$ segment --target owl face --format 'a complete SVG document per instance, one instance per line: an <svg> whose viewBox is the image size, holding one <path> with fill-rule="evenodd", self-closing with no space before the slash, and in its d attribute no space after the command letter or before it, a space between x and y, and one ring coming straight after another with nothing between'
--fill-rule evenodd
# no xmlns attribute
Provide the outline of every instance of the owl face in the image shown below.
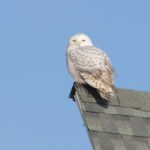
<svg viewBox="0 0 150 150"><path fill-rule="evenodd" d="M69 41L69 44L72 45L79 47L86 46L92 46L93 45L91 40L87 35L79 33L80 34L77 34L71 37Z"/></svg>

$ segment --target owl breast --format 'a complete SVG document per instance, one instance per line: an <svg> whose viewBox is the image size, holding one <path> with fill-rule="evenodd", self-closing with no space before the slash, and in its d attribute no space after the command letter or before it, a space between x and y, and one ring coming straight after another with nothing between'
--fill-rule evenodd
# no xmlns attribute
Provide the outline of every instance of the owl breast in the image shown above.
<svg viewBox="0 0 150 150"><path fill-rule="evenodd" d="M77 57L74 57L70 58L68 53L67 58L67 64L70 75L71 74L75 81L81 84L85 83L84 82L80 75L78 69L77 71L76 66L75 63L71 60L74 60L75 62L76 58Z"/></svg>

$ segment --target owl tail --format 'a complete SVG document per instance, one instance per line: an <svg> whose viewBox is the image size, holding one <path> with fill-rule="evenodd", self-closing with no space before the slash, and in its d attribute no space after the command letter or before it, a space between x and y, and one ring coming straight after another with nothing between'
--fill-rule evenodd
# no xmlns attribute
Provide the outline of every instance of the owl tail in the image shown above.
<svg viewBox="0 0 150 150"><path fill-rule="evenodd" d="M107 85L103 86L99 89L97 89L98 94L104 99L110 101L116 97L116 92L117 94L116 88L113 86L105 86Z"/></svg>

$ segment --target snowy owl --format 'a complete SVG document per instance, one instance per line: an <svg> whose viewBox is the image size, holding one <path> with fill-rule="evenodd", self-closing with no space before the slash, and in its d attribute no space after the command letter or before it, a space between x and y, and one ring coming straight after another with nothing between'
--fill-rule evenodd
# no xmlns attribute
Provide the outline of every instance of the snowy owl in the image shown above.
<svg viewBox="0 0 150 150"><path fill-rule="evenodd" d="M101 49L96 48L93 44L91 40L87 35L80 33L78 33L70 38L69 42L69 46L67 50L67 63L68 69L70 73L76 82L80 84L87 84L96 89L97 91L103 99L107 100L111 100L115 95L115 90L113 74L113 70L112 65L109 58L105 52Z"/></svg>

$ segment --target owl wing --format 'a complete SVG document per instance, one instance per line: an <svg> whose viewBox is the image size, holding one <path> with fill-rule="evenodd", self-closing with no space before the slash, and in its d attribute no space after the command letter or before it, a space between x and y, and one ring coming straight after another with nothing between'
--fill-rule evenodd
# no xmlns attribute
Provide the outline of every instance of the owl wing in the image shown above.
<svg viewBox="0 0 150 150"><path fill-rule="evenodd" d="M70 57L74 64L76 68L82 76L82 74L89 73L92 77L96 79L103 78L104 81L106 82L110 82L110 85L113 79L113 70L112 65L109 58L105 52L100 49L97 48L93 46L85 46L87 47L82 47L75 50L70 53ZM106 77L103 76L107 75L106 76ZM109 74L109 79L108 77ZM84 76L83 77L84 79Z"/></svg>
<svg viewBox="0 0 150 150"><path fill-rule="evenodd" d="M102 50L92 46L89 46L87 47L78 48L76 51L73 52L77 53L72 56L76 69L79 71L80 76L83 78L84 82L99 90L101 95L103 95L104 98L108 98L102 93L109 93L107 92L113 93L114 80L113 79L113 69L109 58L106 53L102 51Z"/></svg>

